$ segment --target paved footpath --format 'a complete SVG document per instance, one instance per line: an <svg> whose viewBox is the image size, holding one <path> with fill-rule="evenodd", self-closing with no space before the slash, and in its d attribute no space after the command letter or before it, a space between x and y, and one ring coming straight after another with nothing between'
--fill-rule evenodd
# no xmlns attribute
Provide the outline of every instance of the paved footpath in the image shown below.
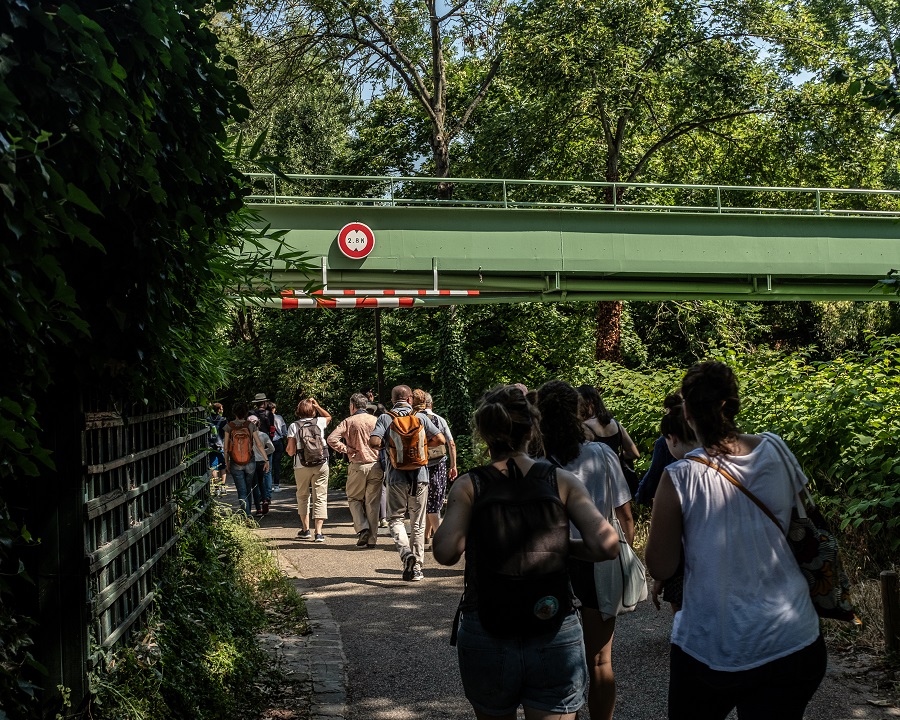
<svg viewBox="0 0 900 720"><path fill-rule="evenodd" d="M259 532L277 551L281 565L307 599L313 633L307 638L279 640L266 636L264 644L277 648L297 683L310 691L310 718L325 720L435 720L473 718L473 713L462 692L454 649L449 646L449 632L462 589L462 564L447 569L426 558L425 581L412 583L401 581L402 567L386 528L380 529L377 548L370 550L357 548L345 497L339 493L331 494L325 544L296 539L299 523L293 486L274 495L270 514L261 520ZM618 689L616 720L665 719L670 613L658 611L647 601L636 612L619 618L614 645L613 659ZM852 674L831 658L828 673L807 712L808 720L883 720L900 717L900 710L873 706L869 701L877 698L854 681ZM231 486L226 500L236 499ZM297 713L301 718L306 709L297 707Z"/></svg>

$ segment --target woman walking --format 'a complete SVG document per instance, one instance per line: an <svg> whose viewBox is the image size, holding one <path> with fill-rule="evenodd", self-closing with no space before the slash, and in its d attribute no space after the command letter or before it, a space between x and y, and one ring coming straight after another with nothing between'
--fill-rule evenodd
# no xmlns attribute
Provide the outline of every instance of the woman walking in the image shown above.
<svg viewBox="0 0 900 720"><path fill-rule="evenodd" d="M633 543L634 527L630 506L631 494L621 470L617 456L607 444L585 441L585 430L579 416L579 393L567 383L555 380L546 383L539 388L537 405L541 415L540 428L545 457L574 475L585 487L598 510L607 518L615 511L628 543ZM569 570L575 594L581 602L584 639L590 679L588 702L591 720L611 720L615 706L616 688L611 656L616 617L604 618L600 612L594 577L594 563L570 557ZM579 537L577 528L572 528L572 537Z"/></svg>
<svg viewBox="0 0 900 720"><path fill-rule="evenodd" d="M692 366L682 381L685 417L701 446L665 469L656 494L646 555L648 569L655 578L666 579L675 573L683 546L685 563L683 607L674 618L670 659L669 719L722 720L736 707L740 720L800 720L826 669L826 650L807 584L789 548L785 535L802 475L785 465L774 438L740 433L734 421L740 407L737 382L733 371L724 363L711 361ZM779 521L780 527L745 493L749 492Z"/></svg>
<svg viewBox="0 0 900 720"><path fill-rule="evenodd" d="M313 539L318 543L326 542L323 532L324 521L327 517L327 500L329 471L327 446L324 431L331 419L331 415L321 407L314 398L300 400L296 410L297 420L289 426L286 453L294 458L294 473L296 484L296 495L301 523L301 530L297 533L300 539ZM315 537L311 537L309 520L310 506L310 493Z"/></svg>
<svg viewBox="0 0 900 720"><path fill-rule="evenodd" d="M501 386L484 395L475 416L477 430L487 444L492 463L469 471L454 483L443 522L434 538L434 557L440 564L453 565L466 553L466 585L460 608L458 651L463 687L478 719L515 720L517 707L523 705L526 720L550 719L573 720L582 702L587 679L582 634L566 574L566 560L571 553L592 561L612 558L618 555L618 536L594 505L582 484L572 474L528 457L525 450L532 436L539 436L539 414L517 387ZM569 521L580 531L581 540L569 540Z"/></svg>

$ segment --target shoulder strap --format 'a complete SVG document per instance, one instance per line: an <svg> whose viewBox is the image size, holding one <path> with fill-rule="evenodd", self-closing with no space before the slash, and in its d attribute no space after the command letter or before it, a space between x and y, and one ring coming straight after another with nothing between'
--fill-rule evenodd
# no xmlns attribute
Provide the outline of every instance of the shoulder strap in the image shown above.
<svg viewBox="0 0 900 720"><path fill-rule="evenodd" d="M728 480L733 484L762 510L766 515L779 529L782 533L784 531L775 515L770 511L768 507L741 483L723 468L708 461L706 459L695 456L692 456L687 459L707 466L715 470Z"/></svg>

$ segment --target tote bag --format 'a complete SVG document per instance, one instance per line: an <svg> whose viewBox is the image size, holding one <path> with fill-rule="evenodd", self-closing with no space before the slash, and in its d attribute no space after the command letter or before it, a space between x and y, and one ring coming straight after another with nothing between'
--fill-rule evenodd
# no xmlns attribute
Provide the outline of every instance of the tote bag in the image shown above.
<svg viewBox="0 0 900 720"><path fill-rule="evenodd" d="M594 581L601 615L604 620L635 610L639 602L648 599L648 590L645 568L626 540L621 526L615 514L614 508L610 507L610 511L607 518L618 534L620 546L619 556L612 560L594 563ZM607 470L607 500L611 503L612 498L609 467Z"/></svg>

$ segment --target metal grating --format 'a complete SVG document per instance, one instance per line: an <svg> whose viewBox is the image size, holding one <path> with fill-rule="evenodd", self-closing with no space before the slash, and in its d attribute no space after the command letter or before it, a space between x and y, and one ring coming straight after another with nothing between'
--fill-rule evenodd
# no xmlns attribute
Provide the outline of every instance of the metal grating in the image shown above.
<svg viewBox="0 0 900 720"><path fill-rule="evenodd" d="M160 562L174 545L180 533L203 512L210 502L206 463L208 430L204 409L199 407L177 407L146 414L125 414L116 410L98 410L86 413L82 439L82 462L84 470L84 526L90 617L95 631L94 638L102 647L110 647L128 635L128 631L143 620L154 598L154 584ZM179 491L200 499L197 512L189 518L178 518L175 496Z"/></svg>

